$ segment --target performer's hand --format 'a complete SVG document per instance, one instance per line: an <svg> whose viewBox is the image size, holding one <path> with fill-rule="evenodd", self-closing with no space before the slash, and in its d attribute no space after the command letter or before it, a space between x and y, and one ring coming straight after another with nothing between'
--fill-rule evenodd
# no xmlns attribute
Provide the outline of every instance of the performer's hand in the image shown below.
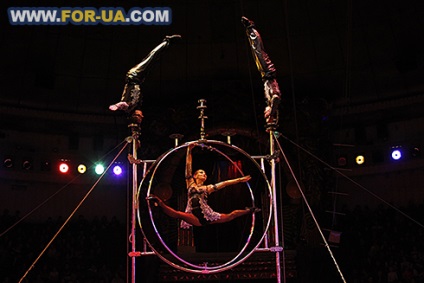
<svg viewBox="0 0 424 283"><path fill-rule="evenodd" d="M264 118L266 119L270 116L272 108L270 106L266 106L265 110L264 111Z"/></svg>

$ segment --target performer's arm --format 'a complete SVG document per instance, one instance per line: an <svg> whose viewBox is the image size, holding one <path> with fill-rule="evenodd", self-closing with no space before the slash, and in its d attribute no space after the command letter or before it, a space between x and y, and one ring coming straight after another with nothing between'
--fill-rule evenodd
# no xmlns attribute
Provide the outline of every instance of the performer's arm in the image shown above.
<svg viewBox="0 0 424 283"><path fill-rule="evenodd" d="M207 191L209 194L213 192L217 191L227 186L249 181L251 178L250 174L246 176L241 177L234 179L232 179L220 182L213 185L207 185Z"/></svg>
<svg viewBox="0 0 424 283"><path fill-rule="evenodd" d="M191 186L194 181L193 179L192 164L192 152L191 154L192 149L195 145L196 144L191 144L187 146L186 162L185 175L187 187L188 188Z"/></svg>

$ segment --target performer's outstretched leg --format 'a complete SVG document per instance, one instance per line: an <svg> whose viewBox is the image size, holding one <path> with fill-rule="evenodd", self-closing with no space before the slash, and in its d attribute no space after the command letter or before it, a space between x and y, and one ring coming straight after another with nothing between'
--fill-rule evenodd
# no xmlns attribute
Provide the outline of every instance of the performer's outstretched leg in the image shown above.
<svg viewBox="0 0 424 283"><path fill-rule="evenodd" d="M247 208L243 210L235 210L227 214L221 214L221 218L215 221L212 222L217 224L221 223L225 223L233 220L238 217L249 214L253 212L256 212L254 213L261 211L261 209L254 207L250 208Z"/></svg>
<svg viewBox="0 0 424 283"><path fill-rule="evenodd" d="M191 213L184 212L176 210L169 206L164 203L160 198L156 196L151 194L151 195L145 199L153 201L158 204L158 206L162 208L163 212L170 217L173 218L181 219L192 225L197 226L203 226L197 217ZM211 222L209 223L214 224L225 223L231 221L238 217L252 213L260 212L261 209L254 207L250 207L252 208L247 208L243 210L235 210L230 213L226 214L222 213L220 219Z"/></svg>
<svg viewBox="0 0 424 283"><path fill-rule="evenodd" d="M169 206L164 203L160 198L156 196L151 194L150 196L145 199L150 200L151 200L158 204L161 208L165 214L172 218L182 219L183 220L192 225L197 226L202 226L197 217L190 213L188 213L176 210Z"/></svg>

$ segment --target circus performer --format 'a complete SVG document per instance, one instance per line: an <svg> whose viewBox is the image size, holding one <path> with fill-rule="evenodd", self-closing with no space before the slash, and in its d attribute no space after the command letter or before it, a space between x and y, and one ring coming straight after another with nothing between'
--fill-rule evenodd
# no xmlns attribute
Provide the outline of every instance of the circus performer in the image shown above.
<svg viewBox="0 0 424 283"><path fill-rule="evenodd" d="M170 36L166 36L162 42L162 43L157 46L138 64L129 70L126 75L126 83L122 95L121 99L118 103L108 106L111 111L122 110L128 113L132 113L136 109L141 110L142 96L140 86L144 81L149 71L151 70L153 62L157 61L160 57L161 53L166 49L173 40L181 38L181 35L174 35Z"/></svg>
<svg viewBox="0 0 424 283"><path fill-rule="evenodd" d="M220 213L213 210L207 203L207 197L212 193L231 185L249 181L251 178L249 175L220 182L219 183L206 185L205 182L208 176L202 168L193 173L192 172L192 148L196 146L196 143L192 143L187 147L186 166L185 170L188 199L186 210L184 212L176 210L165 204L161 199L154 195L150 195L147 199L156 202L169 217L181 219L181 228L188 228L192 226L204 226L209 224L226 223L238 217L251 213L255 213L260 211L260 209L255 207L247 208L239 210L235 210L229 213Z"/></svg>
<svg viewBox="0 0 424 283"><path fill-rule="evenodd" d="M264 112L264 116L267 123L278 123L278 106L281 100L281 95L278 83L276 79L276 70L274 65L265 51L263 43L260 35L255 26L254 22L245 17L242 17L242 22L246 29L246 33L248 38L253 56L257 67L261 75L262 80L264 84L264 93L267 105Z"/></svg>

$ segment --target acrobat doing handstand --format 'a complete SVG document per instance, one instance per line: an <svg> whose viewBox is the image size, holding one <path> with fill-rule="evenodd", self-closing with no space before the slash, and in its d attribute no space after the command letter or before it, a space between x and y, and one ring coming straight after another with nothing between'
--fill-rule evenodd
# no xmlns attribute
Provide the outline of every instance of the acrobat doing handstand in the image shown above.
<svg viewBox="0 0 424 283"><path fill-rule="evenodd" d="M246 214L260 212L259 208L253 207L240 210L235 210L227 214L214 211L207 203L207 196L225 187L243 182L248 182L251 178L249 175L234 179L224 181L214 184L204 185L208 174L202 169L196 170L193 175L192 170L192 149L196 146L196 142L187 146L186 164L185 173L188 197L188 203L185 211L178 211L164 203L161 199L154 195L151 195L145 199L154 201L161 207L165 214L173 218L181 219L181 228L188 228L192 226L204 226L210 224L224 223Z"/></svg>
<svg viewBox="0 0 424 283"><path fill-rule="evenodd" d="M278 83L276 79L276 69L269 56L265 51L262 39L256 27L254 22L245 17L242 17L242 22L245 27L247 36L249 41L253 57L255 61L257 68L261 75L262 80L264 84L264 93L267 105L264 112L264 116L268 124L272 125L272 124L276 125L278 122L278 109L281 99L281 94Z"/></svg>

